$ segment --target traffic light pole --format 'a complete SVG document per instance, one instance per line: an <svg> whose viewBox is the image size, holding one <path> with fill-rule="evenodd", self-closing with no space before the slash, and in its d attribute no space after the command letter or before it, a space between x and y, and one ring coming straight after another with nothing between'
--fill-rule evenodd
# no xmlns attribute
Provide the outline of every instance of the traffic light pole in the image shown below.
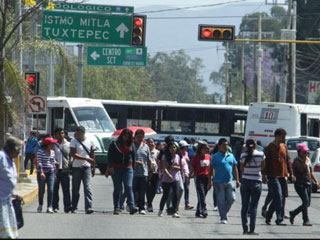
<svg viewBox="0 0 320 240"><path fill-rule="evenodd" d="M225 88L226 92L225 103L227 106L229 103L229 68L228 64L229 64L228 60L229 48L229 42L226 42L226 46L225 59Z"/></svg>
<svg viewBox="0 0 320 240"><path fill-rule="evenodd" d="M258 47L258 61L257 78L257 98L257 102L261 102L261 87L262 69L262 65L263 51L261 47L261 42L259 42ZM262 24L261 14L259 14L258 23L258 36L259 40L261 40Z"/></svg>
<svg viewBox="0 0 320 240"><path fill-rule="evenodd" d="M291 46L291 54L290 52L291 57L290 78L291 76L290 81L291 84L289 85L290 87L290 103L295 103L296 101L296 59L296 43L292 43ZM292 20L292 30L296 31L296 17L297 7L297 3L295 0L291 0L292 2L293 9Z"/></svg>

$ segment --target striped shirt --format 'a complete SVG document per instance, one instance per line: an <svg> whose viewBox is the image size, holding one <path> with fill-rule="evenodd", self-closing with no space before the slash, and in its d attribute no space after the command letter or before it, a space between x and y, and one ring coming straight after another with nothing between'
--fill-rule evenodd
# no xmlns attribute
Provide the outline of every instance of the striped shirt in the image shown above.
<svg viewBox="0 0 320 240"><path fill-rule="evenodd" d="M251 161L245 165L244 170L242 177L242 178L251 180L255 180L262 181L261 168L262 163L265 159L265 157L264 153L256 150L254 150L253 153ZM243 165L245 162L245 161L247 154L246 152L245 152L241 154L240 161Z"/></svg>
<svg viewBox="0 0 320 240"><path fill-rule="evenodd" d="M37 162L38 168L37 168L39 173L40 173L42 169L44 173L53 173L55 170L55 153L52 149L50 154L49 156L42 148L38 150L37 155Z"/></svg>
<svg viewBox="0 0 320 240"><path fill-rule="evenodd" d="M133 143L134 149L136 162L139 161L140 161L144 164L142 165L136 165L134 169L134 176L139 177L149 176L148 175L148 162L152 162L152 157L150 151L150 150L147 144L143 143L142 144L140 147L135 144L137 143Z"/></svg>

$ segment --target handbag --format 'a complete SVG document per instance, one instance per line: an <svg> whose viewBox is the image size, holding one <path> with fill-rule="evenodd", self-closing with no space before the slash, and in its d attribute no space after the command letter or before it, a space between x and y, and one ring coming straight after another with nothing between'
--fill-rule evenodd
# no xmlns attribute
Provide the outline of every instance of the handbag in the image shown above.
<svg viewBox="0 0 320 240"><path fill-rule="evenodd" d="M22 205L24 205L24 201L23 198L17 195L13 195L12 203L15 213L17 225L18 229L22 228L24 225L23 213L22 209Z"/></svg>

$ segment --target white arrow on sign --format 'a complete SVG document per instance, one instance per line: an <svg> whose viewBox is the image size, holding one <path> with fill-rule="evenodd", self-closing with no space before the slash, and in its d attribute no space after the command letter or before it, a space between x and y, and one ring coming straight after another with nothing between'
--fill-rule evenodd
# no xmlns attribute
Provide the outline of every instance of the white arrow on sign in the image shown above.
<svg viewBox="0 0 320 240"><path fill-rule="evenodd" d="M96 60L100 57L99 53L98 55L96 51L95 51L90 55L93 60Z"/></svg>
<svg viewBox="0 0 320 240"><path fill-rule="evenodd" d="M129 9L130 8L125 8L126 13L128 13Z"/></svg>
<svg viewBox="0 0 320 240"><path fill-rule="evenodd" d="M120 32L120 38L124 38L124 33L129 31L129 30L124 23L121 23L116 29L117 32Z"/></svg>

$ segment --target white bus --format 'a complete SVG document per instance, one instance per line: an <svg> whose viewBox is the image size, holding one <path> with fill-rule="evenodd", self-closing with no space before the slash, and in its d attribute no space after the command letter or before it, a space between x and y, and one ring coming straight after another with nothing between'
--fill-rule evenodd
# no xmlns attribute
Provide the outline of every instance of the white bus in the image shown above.
<svg viewBox="0 0 320 240"><path fill-rule="evenodd" d="M266 146L270 142L274 140L274 131L278 128L284 128L287 132L287 137L308 136L319 137L320 129L320 106L316 105L291 104L289 103L277 103L263 102L261 103L251 103L249 107L245 139L252 137L261 140L263 146Z"/></svg>
<svg viewBox="0 0 320 240"><path fill-rule="evenodd" d="M86 130L86 136L94 142L97 150L95 151L97 167L100 171L104 173L106 169L108 147L111 142L111 136L115 129L114 125L108 114L100 101L86 98L49 97L47 99L46 114L34 114L32 118L32 128L33 130L37 129L40 134L47 134L54 135L54 130L59 127L67 131L70 137L74 137L76 127L82 125Z"/></svg>
<svg viewBox="0 0 320 240"><path fill-rule="evenodd" d="M193 104L164 101L152 102L127 101L109 100L100 100L118 129L124 128L130 126L139 126L150 127L158 133L154 137L157 142L163 142L165 137L169 135L173 135L177 141L187 138L194 138L196 141L206 139L211 147L222 137L229 139L232 134L244 137L245 122L247 117L248 106L208 104Z"/></svg>

